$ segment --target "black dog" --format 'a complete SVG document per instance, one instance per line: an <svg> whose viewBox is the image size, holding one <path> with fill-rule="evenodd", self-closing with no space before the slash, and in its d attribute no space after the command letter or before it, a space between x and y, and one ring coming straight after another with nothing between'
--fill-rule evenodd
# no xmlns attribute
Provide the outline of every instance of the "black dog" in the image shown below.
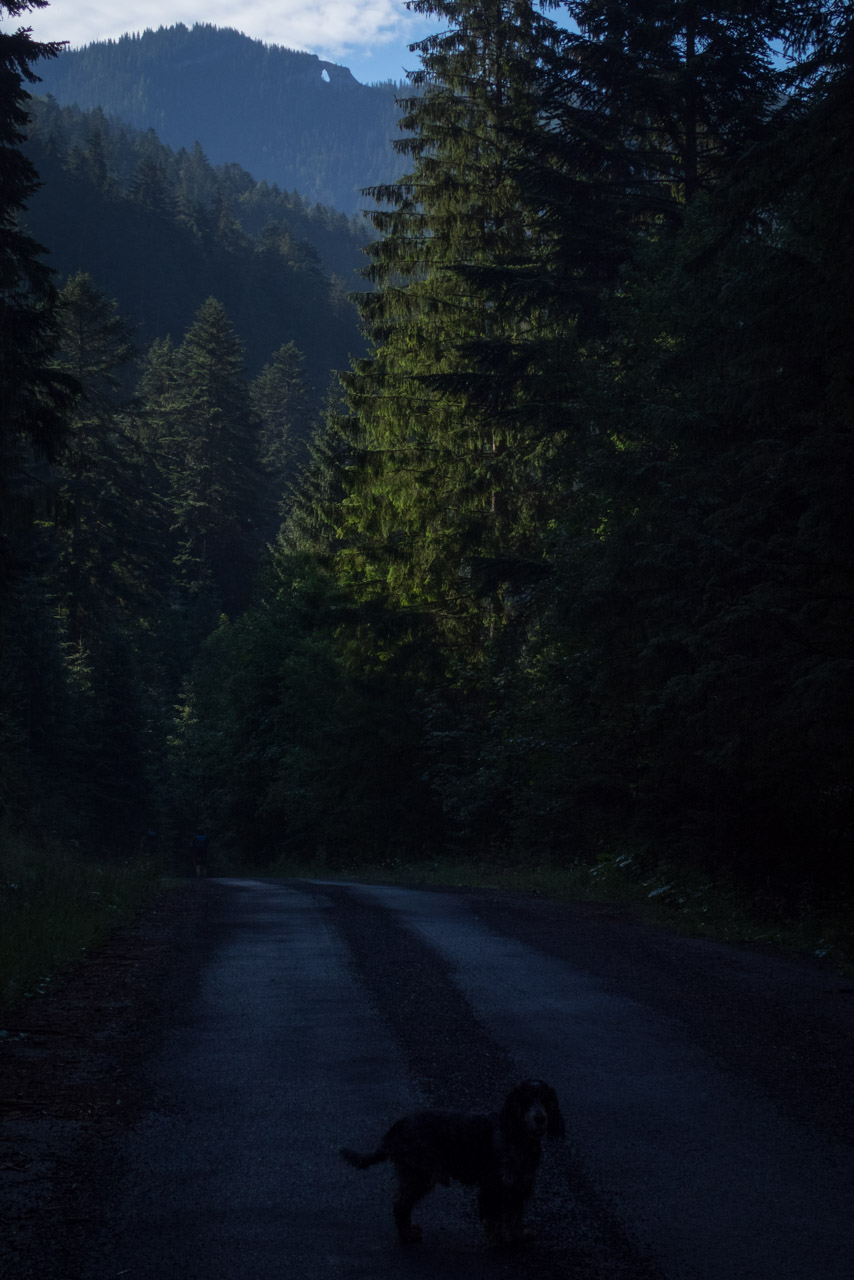
<svg viewBox="0 0 854 1280"><path fill-rule="evenodd" d="M402 1241L413 1244L421 1239L421 1228L410 1223L413 1206L438 1184L448 1186L452 1179L478 1188L478 1210L491 1244L518 1243L528 1238L522 1224L525 1206L532 1192L544 1137L564 1137L565 1127L554 1090L541 1080L526 1080L510 1092L499 1115L484 1115L426 1109L405 1116L392 1126L373 1153L363 1155L344 1147L340 1153L350 1163L361 1170L389 1159L394 1164L398 1180L394 1203L394 1219Z"/></svg>

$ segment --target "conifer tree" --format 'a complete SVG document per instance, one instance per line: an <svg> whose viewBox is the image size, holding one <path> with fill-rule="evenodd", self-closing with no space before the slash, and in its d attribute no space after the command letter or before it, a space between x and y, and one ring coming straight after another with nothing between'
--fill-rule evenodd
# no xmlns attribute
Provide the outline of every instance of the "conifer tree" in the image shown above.
<svg viewBox="0 0 854 1280"><path fill-rule="evenodd" d="M280 518L288 480L293 473L293 457L297 449L306 443L309 433L309 398L304 356L292 341L282 345L253 381L250 390L252 406L258 423L259 441L259 461L263 474L266 533L271 537L275 532Z"/></svg>
<svg viewBox="0 0 854 1280"><path fill-rule="evenodd" d="M169 425L173 412L179 374L177 351L169 336L154 341L143 356L136 392L138 403L137 430L142 441L148 446L157 450L161 441L169 435Z"/></svg>
<svg viewBox="0 0 854 1280"><path fill-rule="evenodd" d="M131 197L149 212L165 219L171 218L174 213L175 199L172 185L164 164L150 154L143 154L140 159L130 189Z"/></svg>
<svg viewBox="0 0 854 1280"><path fill-rule="evenodd" d="M353 463L353 449L340 389L332 387L329 391L325 413L312 434L307 447L307 457L299 473L288 490L286 512L277 543L277 555L303 555L311 557L330 573L338 547L335 528L338 508L348 489L348 473Z"/></svg>
<svg viewBox="0 0 854 1280"><path fill-rule="evenodd" d="M170 390L168 439L164 442L169 458L173 530L178 546L177 561L182 579L190 587L212 574L228 610L245 602L257 546L255 523L259 483L257 460L257 426L252 412L242 346L221 304L212 297L202 304L177 353L178 376Z"/></svg>
<svg viewBox="0 0 854 1280"><path fill-rule="evenodd" d="M71 276L62 289L59 298L61 317L61 362L78 380L92 409L104 412L115 409L122 387L122 372L135 354L130 324L119 314L117 304L96 287L88 273L78 272Z"/></svg>
<svg viewBox="0 0 854 1280"><path fill-rule="evenodd" d="M841 230L852 172L840 140L847 135L851 97L842 47L824 67L811 63L819 101L837 76L839 93L805 116L806 88L797 99L768 98L768 81L801 83L812 60L796 6L751 9L758 39L739 42L740 12L696 6L587 5L583 37L567 37L576 55L589 57L589 99L581 91L570 104L590 112L561 116L561 133L577 152L609 142L611 191L625 195L626 257L608 309L600 377L588 382L585 407L598 438L576 500L588 522L560 520L551 590L505 733L481 758L507 761L512 744L526 743L514 799L518 827L543 841L628 830L690 858L778 868L809 842L816 869L848 825L836 803L844 793L837 770L851 767L838 727L850 721L850 684L836 644L852 565L849 504L840 502L839 478L850 473L849 432L840 431L832 366L845 344L831 334L849 326L850 239ZM691 16L706 41L696 69L697 169L686 181L683 115L665 116L666 85L686 87L684 24ZM797 35L804 64L785 74L767 68L763 51L773 30L794 47ZM642 114L617 109L630 95ZM628 162L635 165L637 186L627 182ZM832 686L834 709L820 703ZM637 119L661 125L637 131Z"/></svg>
<svg viewBox="0 0 854 1280"><path fill-rule="evenodd" d="M19 824L41 805L56 800L61 787L56 776L70 724L68 692L60 628L44 580L34 569L42 537L34 526L34 514L47 505L46 464L60 452L77 388L71 376L55 368L54 356L58 340L55 291L42 247L22 229L22 215L40 183L35 168L20 149L29 119L27 86L39 80L32 65L59 52L60 44L34 42L30 30L16 22L33 8L42 8L45 0L6 0L0 6L0 22L15 21L15 30L0 30L0 810Z"/></svg>
<svg viewBox="0 0 854 1280"><path fill-rule="evenodd" d="M64 512L58 526L59 560L56 570L57 589L70 618L70 636L74 643L90 640L93 628L97 634L104 614L113 610L130 589L134 564L151 528L151 520L141 521L139 505L142 495L141 471L119 416L122 405L122 376L134 354L129 324L120 316L115 303L96 288L88 274L78 273L67 282L59 295L60 344L56 359L76 378L83 392L73 412L56 485L62 496Z"/></svg>
<svg viewBox="0 0 854 1280"><path fill-rule="evenodd" d="M369 276L378 288L360 302L375 350L345 378L354 419L352 484L342 510L340 570L361 598L383 600L447 645L479 648L506 614L506 596L541 568L545 462L555 440L566 382L554 357L555 328L535 296L549 257L537 216L521 184L522 164L547 131L538 111L538 79L557 30L531 2L437 3L419 0L412 8L445 19L449 29L420 43L424 69L413 78L422 93L406 101L402 127L412 132L397 148L413 162L410 175L373 193L383 205L372 218L385 237L372 246Z"/></svg>
<svg viewBox="0 0 854 1280"><path fill-rule="evenodd" d="M622 321L628 356L623 377L625 396L635 402L630 445L614 465L614 490L623 487L625 507L609 556L614 577L607 599L627 594L616 565L631 552L643 566L628 599L646 640L636 653L631 693L645 772L640 788L650 827L669 844L736 864L746 874L791 872L809 847L812 876L843 879L851 872L847 776L851 770L850 730L854 693L844 636L851 631L854 531L848 494L852 476L850 380L840 374L852 321L852 247L846 228L854 174L844 143L852 124L852 45L841 37L818 82L791 106L777 135L733 164L717 198L699 204L666 255L651 255L637 288L638 305ZM668 344L652 340L664 330Z"/></svg>
<svg viewBox="0 0 854 1280"><path fill-rule="evenodd" d="M732 159L767 135L773 114L781 106L783 77L774 59L774 48L786 42L798 5L779 0L757 0L738 4L680 0L664 5L652 0L567 0L566 7L579 30L566 36L569 75L554 90L552 105L567 142L581 164L601 165L606 152L610 152L610 177L623 185L621 197L636 216L646 221L677 217L679 208L712 185Z"/></svg>
<svg viewBox="0 0 854 1280"><path fill-rule="evenodd" d="M55 294L49 269L42 257L43 248L21 229L20 216L40 183L33 165L20 149L28 116L27 106L30 96L24 86L38 80L32 64L57 55L62 46L55 42L34 42L29 28L19 27L13 31L0 31L0 581L10 573L12 552L9 543L14 521L23 522L33 488L37 485L30 462L35 457L54 457L64 433L65 415L74 393L74 381L56 370L51 358L56 345ZM5 0L0 7L0 20L16 19L32 9L44 7L46 0Z"/></svg>
<svg viewBox="0 0 854 1280"><path fill-rule="evenodd" d="M157 677L152 632L161 607L160 580L156 567L166 527L147 461L140 452L129 423L128 367L135 353L130 327L118 312L116 304L95 287L89 275L78 273L61 289L58 300L60 339L56 359L77 381L82 391L70 418L67 439L51 480L61 499L52 538L44 552L49 564L46 576L62 636L67 721L62 727L65 739L64 785L73 789L76 812L90 838L107 843L130 824L135 826L149 799L145 742Z"/></svg>

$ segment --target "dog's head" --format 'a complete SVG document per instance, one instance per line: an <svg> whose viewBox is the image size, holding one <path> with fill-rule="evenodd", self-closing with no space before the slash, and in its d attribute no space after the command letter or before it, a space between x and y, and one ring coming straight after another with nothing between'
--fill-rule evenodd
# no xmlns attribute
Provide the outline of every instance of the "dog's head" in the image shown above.
<svg viewBox="0 0 854 1280"><path fill-rule="evenodd" d="M542 1080L531 1079L524 1081L513 1089L506 1098L500 1117L502 1127L509 1132L523 1132L526 1136L541 1140L545 1137L562 1138L565 1134L565 1125L554 1090Z"/></svg>

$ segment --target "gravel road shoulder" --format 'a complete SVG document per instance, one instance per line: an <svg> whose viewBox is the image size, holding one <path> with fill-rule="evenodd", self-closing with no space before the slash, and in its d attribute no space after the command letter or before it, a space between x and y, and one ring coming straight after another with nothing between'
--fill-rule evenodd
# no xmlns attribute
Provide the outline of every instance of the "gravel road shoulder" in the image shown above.
<svg viewBox="0 0 854 1280"><path fill-rule="evenodd" d="M46 1279L64 1274L64 1261L97 1212L99 1179L103 1176L101 1148L107 1138L132 1124L143 1103L134 1069L174 1009L194 985L205 956L204 917L208 886L192 880L163 892L51 988L50 993L7 1011L0 1029L6 1030L0 1049L0 1274Z"/></svg>

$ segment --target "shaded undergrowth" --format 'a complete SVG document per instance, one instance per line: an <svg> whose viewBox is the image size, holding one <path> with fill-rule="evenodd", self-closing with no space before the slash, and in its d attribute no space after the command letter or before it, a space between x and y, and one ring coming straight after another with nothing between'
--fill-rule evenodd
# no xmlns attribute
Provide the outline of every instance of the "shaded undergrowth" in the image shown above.
<svg viewBox="0 0 854 1280"><path fill-rule="evenodd" d="M161 886L159 868L148 860L101 861L88 857L75 848L34 844L25 838L0 832L0 1009L47 991L57 975L80 958L81 954L126 919Z"/></svg>
<svg viewBox="0 0 854 1280"><path fill-rule="evenodd" d="M429 887L477 887L536 894L574 902L614 903L635 920L667 928L681 934L727 942L766 946L789 954L826 960L845 973L854 974L854 900L827 901L806 886L796 889L766 885L758 889L719 880L696 869L663 863L654 865L627 852L602 857L596 863L542 864L487 863L451 857L417 860L391 857L366 864L299 863L284 858L263 872L288 877L328 878Z"/></svg>

